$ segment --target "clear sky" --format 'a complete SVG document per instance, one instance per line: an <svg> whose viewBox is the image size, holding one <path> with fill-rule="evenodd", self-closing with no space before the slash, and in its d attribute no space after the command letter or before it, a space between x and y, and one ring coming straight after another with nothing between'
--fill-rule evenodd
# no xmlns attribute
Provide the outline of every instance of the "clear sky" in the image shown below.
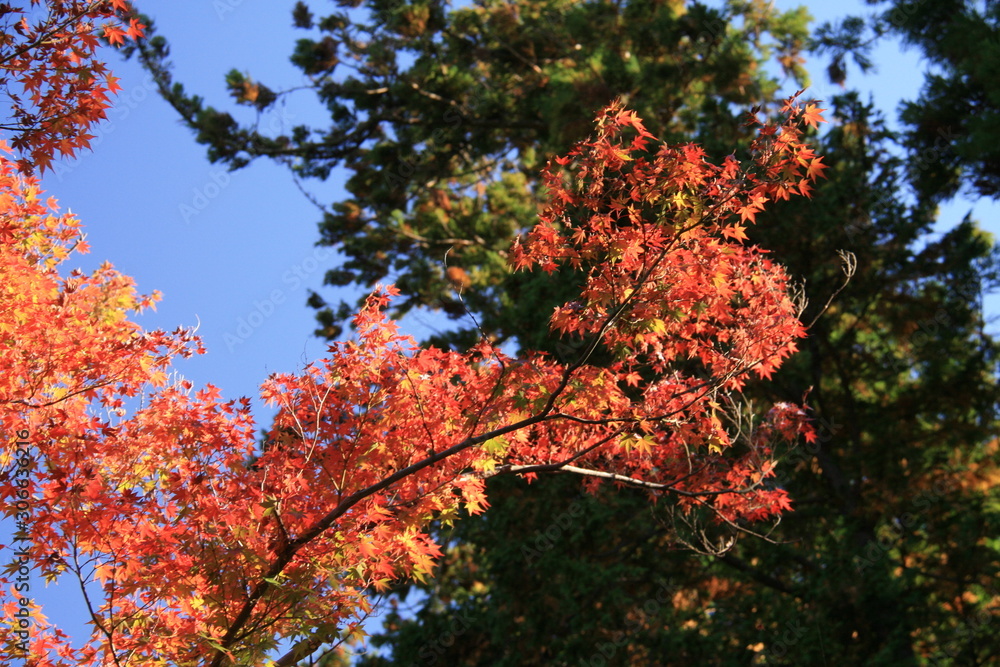
<svg viewBox="0 0 1000 667"><path fill-rule="evenodd" d="M293 371L322 356L326 345L313 336L313 311L304 304L309 288L317 289L331 302L345 297L321 286L324 271L332 266L333 251L315 246L320 213L299 191L286 170L263 160L232 174L210 163L190 132L179 124L175 112L156 96L148 76L134 62L124 63L112 52L108 59L123 88L92 150L75 161L62 161L43 179L46 190L81 218L91 246L91 254L71 260L68 266L91 270L105 260L136 280L142 294L158 290L164 295L157 311L139 319L143 327L171 329L198 324L209 353L180 364L179 371L198 386L210 382L220 387L225 397L256 396L257 387L269 373ZM224 88L224 74L235 67L278 89L295 86L302 77L288 60L299 33L291 28L291 2L135 0L140 10L154 17L159 32L170 40L176 79L217 107L233 109ZM870 93L891 120L901 99L916 97L924 67L913 51L901 52L895 42L885 42L873 56L879 72L864 78L851 66L848 83ZM32 590L43 603L60 601L46 612L77 634L84 618L79 593L66 584L45 591L38 581ZM995 205L960 199L942 210L942 225L947 229L971 209L986 229L1000 231L1000 212ZM776 4L783 9L805 4L819 22L868 11L860 0L798 2L780 0ZM815 78L807 96L827 100L841 89L825 82L825 60L807 63ZM292 104L262 121L286 126L323 121ZM330 203L342 197L341 181L305 184L322 202ZM419 337L426 331L417 320L407 320L404 327ZM994 300L988 304L994 314L999 310Z"/></svg>

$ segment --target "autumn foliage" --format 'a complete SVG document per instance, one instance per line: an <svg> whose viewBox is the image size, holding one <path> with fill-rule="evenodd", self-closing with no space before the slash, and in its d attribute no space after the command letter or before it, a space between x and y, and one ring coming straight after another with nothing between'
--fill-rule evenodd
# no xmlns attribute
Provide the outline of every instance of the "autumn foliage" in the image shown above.
<svg viewBox="0 0 1000 667"><path fill-rule="evenodd" d="M43 172L57 156L71 157L81 148L89 148L91 125L105 118L105 112L111 103L108 97L120 88L105 63L96 55L101 36L113 45L139 37L144 26L130 16L127 0L32 0L29 7L16 7L25 3L4 3L0 8L0 20L4 27L0 43L0 84L7 96L9 118L0 127L14 135L10 143L20 156L19 166L23 172L37 169Z"/></svg>
<svg viewBox="0 0 1000 667"><path fill-rule="evenodd" d="M578 298L552 313L552 335L580 341L578 359L564 363L542 354L510 358L484 340L466 353L421 347L384 316L395 289L378 288L355 318L356 338L330 346L327 357L296 374L271 376L261 395L280 410L261 447L247 400L223 402L218 389L168 381L171 358L202 351L190 331L144 333L127 318L155 299L136 296L130 280L106 266L91 276L57 271L72 249L83 250L78 223L41 202L36 180L19 174L12 159L0 159L0 372L0 397L6 448L2 500L19 529L15 550L27 544L30 566L48 578L75 578L85 591L93 633L88 644L74 646L36 610L30 640L18 636L13 573L4 583L3 661L28 656L29 665L264 665L287 665L356 633L370 606L364 591L385 588L395 579L427 576L440 553L429 534L430 525L487 509L484 481L492 475L561 472L648 489L652 502L675 504L681 512L710 511L717 522L736 526L777 516L791 507L785 491L768 484L781 450L814 435L801 407L778 403L757 423L737 407L740 390L749 377L768 378L804 334L784 271L762 250L746 245L745 227L769 201L807 192L824 167L803 141L800 126L819 121L819 109L788 102L779 125L764 124L748 158L713 165L696 146L661 146L634 114L616 104L599 115L596 135L547 167L550 204L510 255L517 268L555 271L569 265L586 277ZM14 455L16 438L30 442L33 466L24 475ZM17 493L26 488L30 507L15 515Z"/></svg>

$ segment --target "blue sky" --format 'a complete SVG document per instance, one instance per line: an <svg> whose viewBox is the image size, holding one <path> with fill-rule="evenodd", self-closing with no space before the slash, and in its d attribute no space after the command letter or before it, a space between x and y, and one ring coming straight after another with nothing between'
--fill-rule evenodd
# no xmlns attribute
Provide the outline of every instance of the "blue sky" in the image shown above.
<svg viewBox="0 0 1000 667"><path fill-rule="evenodd" d="M69 266L90 270L106 260L137 281L140 292L162 291L163 299L156 312L143 315L139 322L148 329L198 325L209 354L179 363L178 370L198 386L212 382L228 397L254 396L268 373L293 371L323 355L325 344L313 336L313 311L304 305L309 288L320 290L324 271L332 265L332 251L316 247L318 211L300 192L286 170L264 161L232 174L208 162L204 150L178 122L175 112L157 97L149 79L135 63L121 63L114 53L108 59L123 88L90 153L60 163L43 179L46 190L81 218L91 246L91 254L70 260ZM292 87L302 79L288 59L299 33L291 28L291 1L207 0L198 3L161 0L136 0L140 9L155 18L159 32L170 40L176 78L216 107L233 108L224 88L224 74L233 67L248 72L274 88ZM884 42L873 56L879 72L864 78L852 67L848 82L871 95L892 120L900 100L917 96L924 67L914 51L900 51L895 42ZM33 589L41 601L61 602L49 615L78 633L83 616L78 592L66 584L44 591L39 581ZM942 226L949 227L971 210L988 230L1000 231L1000 211L991 203L959 199L942 210ZM804 3L819 22L868 11L860 0L805 3L781 0L775 4L784 10ZM275 127L323 121L321 116L290 105L262 121ZM807 96L827 100L841 89L825 82L825 60L807 63L815 77ZM311 182L306 185L322 202L335 202L344 193L336 176L324 183ZM403 327L419 337L427 332L419 318L405 321ZM331 302L343 297L324 287L322 294Z"/></svg>

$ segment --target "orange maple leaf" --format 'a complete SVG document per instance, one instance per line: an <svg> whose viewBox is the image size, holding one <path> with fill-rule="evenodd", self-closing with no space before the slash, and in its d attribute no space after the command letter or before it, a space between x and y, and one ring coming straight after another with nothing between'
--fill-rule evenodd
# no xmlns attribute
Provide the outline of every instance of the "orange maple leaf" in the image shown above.
<svg viewBox="0 0 1000 667"><path fill-rule="evenodd" d="M802 112L802 119L807 125L814 128L818 127L818 124L827 122L822 116L822 112L827 110L823 108L818 108L818 104L807 104L805 108Z"/></svg>

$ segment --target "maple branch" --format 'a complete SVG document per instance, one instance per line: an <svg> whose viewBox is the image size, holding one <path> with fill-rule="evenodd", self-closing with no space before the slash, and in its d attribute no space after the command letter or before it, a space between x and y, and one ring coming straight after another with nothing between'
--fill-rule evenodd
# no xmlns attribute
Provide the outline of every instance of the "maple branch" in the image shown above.
<svg viewBox="0 0 1000 667"><path fill-rule="evenodd" d="M609 313L591 342L577 360L568 370L572 372L582 366L592 355L612 324L626 309L633 301L637 300L641 292L649 283L654 269L660 265L678 242L683 234L703 224L708 220L716 220L718 213L725 204L736 196L738 188L735 184L726 195L696 220L676 230L668 242L659 251L652 261L645 265L633 284L633 290L618 307Z"/></svg>
<svg viewBox="0 0 1000 667"><path fill-rule="evenodd" d="M33 409L40 409L52 406L67 400L75 396L113 384L120 381L114 377L68 393L63 397L44 403L32 403L22 399L15 399L8 401L8 403L25 405L25 407Z"/></svg>
<svg viewBox="0 0 1000 667"><path fill-rule="evenodd" d="M626 484L631 486L671 492L681 496L693 498L700 498L733 494L743 495L755 492L761 487L758 483L742 489L723 489L716 491L692 492L682 490L671 485L676 483L662 483L639 479L616 473L577 467L563 463L552 464L514 465L509 464L498 468L494 474L523 474L537 472L566 472L578 474L584 476L596 477Z"/></svg>
<svg viewBox="0 0 1000 667"><path fill-rule="evenodd" d="M306 657L308 657L321 646L328 643L333 645L314 660L319 664L323 664L320 662L323 657L335 651L342 642L339 638L336 642L332 642L332 634L325 637L321 636L314 636L301 640L290 650L273 663L275 667L293 667ZM309 665L313 665L312 660Z"/></svg>
<svg viewBox="0 0 1000 667"><path fill-rule="evenodd" d="M768 587L800 600L803 596L802 593L792 588L776 578L752 566L748 563L730 552L715 556L716 559L730 567L739 571L747 575L756 581Z"/></svg>
<svg viewBox="0 0 1000 667"><path fill-rule="evenodd" d="M77 14L68 14L64 22L53 26L46 31L38 34L37 38L33 41L25 44L7 56L0 57L0 66L4 65L11 60L18 57L44 43L50 38L58 32L64 30L72 23L80 21L83 17L87 15L104 4L104 0L97 0L81 8Z"/></svg>
<svg viewBox="0 0 1000 667"><path fill-rule="evenodd" d="M461 292L457 292L458 299L465 309L467 314L472 320L480 334L482 341L489 345L492 355L500 369L499 373L488 398L483 402L474 419L469 426L468 431L471 435L478 427L487 411L499 394L508 371L507 365L503 358L498 352L496 347L490 339L473 313L466 305ZM445 253L445 265L447 262L447 255L450 250Z"/></svg>
<svg viewBox="0 0 1000 667"><path fill-rule="evenodd" d="M421 423L430 443L430 450L433 454L435 450L434 436L430 428L423 405L423 403L409 374L409 369L405 369L404 375L411 388L411 392L415 401L421 419Z"/></svg>
<svg viewBox="0 0 1000 667"><path fill-rule="evenodd" d="M84 601L94 625L106 638L110 648L110 652L114 660L116 665L121 665L114 650L114 640L113 633L107 628L98 615L95 609L88 593L79 561L77 549L77 545L73 543L73 550L72 557L74 566L71 570L76 576Z"/></svg>
<svg viewBox="0 0 1000 667"><path fill-rule="evenodd" d="M23 399L14 399L6 402L14 404L20 404L32 409L40 409L52 406L67 400L75 396L118 383L123 382L122 378L128 371L133 370L140 366L140 362L133 360L132 365L121 368L105 379L67 393L60 398L44 403L33 403ZM181 345L175 350L171 350L168 354L157 357L154 361L154 365L169 359L172 354L181 349ZM134 344L142 341L135 339Z"/></svg>
<svg viewBox="0 0 1000 667"><path fill-rule="evenodd" d="M554 464L535 464L544 468L554 469L560 467L565 466L571 462L580 458L609 442L622 433L625 429L619 429L589 446L558 463ZM517 466L510 464L506 464L495 471L481 476L486 478L507 472L519 473L522 472L531 472L528 470L515 470L515 468L522 469L532 468L532 465Z"/></svg>
<svg viewBox="0 0 1000 667"><path fill-rule="evenodd" d="M830 296L824 305L806 327L807 329L811 328L828 309L834 300L846 287L855 274L857 266L857 259L853 252L843 250L839 250L838 254L842 262L842 269L845 275L843 282Z"/></svg>
<svg viewBox="0 0 1000 667"><path fill-rule="evenodd" d="M706 530L700 526L697 517L685 510L678 513L676 509L671 507L667 512L672 520L672 524L668 527L674 535L675 540L693 552L708 556L717 557L726 553L735 545L737 538L733 535L719 537L717 543L708 535ZM739 527L726 520L725 516L717 509L700 498L692 498L693 502L707 509L719 519L739 531ZM697 544L683 537L678 529L678 520L697 536ZM656 519L666 527L666 521ZM767 541L774 542L763 536L759 536Z"/></svg>
<svg viewBox="0 0 1000 667"><path fill-rule="evenodd" d="M447 449L431 455L396 472L382 480L347 496L330 512L285 546L267 571L261 576L221 640L210 664L211 667L221 667L229 651L243 636L243 630L258 602L274 585L270 582L281 574L299 551L322 534L349 510L363 500L381 491L413 474L474 446L482 444L489 440L551 419L549 407L538 414L481 435L467 438Z"/></svg>

